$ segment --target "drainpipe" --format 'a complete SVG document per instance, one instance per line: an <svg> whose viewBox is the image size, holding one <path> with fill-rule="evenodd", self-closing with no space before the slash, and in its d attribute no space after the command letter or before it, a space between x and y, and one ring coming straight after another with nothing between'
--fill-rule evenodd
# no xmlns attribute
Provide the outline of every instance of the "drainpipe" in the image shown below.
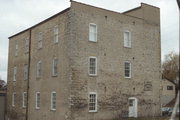
<svg viewBox="0 0 180 120"><path fill-rule="evenodd" d="M31 53L31 28L29 31L29 49L28 62L28 73L27 86L27 94L26 98L27 96L26 100L27 98L26 105L26 120L28 120L28 104L29 98L28 100L29 96L29 82L30 76L29 78L30 74L30 67Z"/></svg>

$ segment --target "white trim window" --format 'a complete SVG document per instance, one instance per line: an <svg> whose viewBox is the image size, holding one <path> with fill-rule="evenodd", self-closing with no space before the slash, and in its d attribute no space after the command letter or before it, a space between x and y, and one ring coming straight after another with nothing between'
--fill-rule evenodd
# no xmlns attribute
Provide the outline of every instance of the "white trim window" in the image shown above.
<svg viewBox="0 0 180 120"><path fill-rule="evenodd" d="M58 74L58 59L56 57L53 59L52 68L52 74L53 76L57 76Z"/></svg>
<svg viewBox="0 0 180 120"><path fill-rule="evenodd" d="M42 75L42 62L40 60L37 64L37 78L40 78Z"/></svg>
<svg viewBox="0 0 180 120"><path fill-rule="evenodd" d="M24 66L24 80L27 80L28 78L28 65L26 63Z"/></svg>
<svg viewBox="0 0 180 120"><path fill-rule="evenodd" d="M97 112L97 93L95 92L90 92L89 95L89 112Z"/></svg>
<svg viewBox="0 0 180 120"><path fill-rule="evenodd" d="M92 56L90 56L89 59L89 75L95 76L96 74L97 76L97 58Z"/></svg>
<svg viewBox="0 0 180 120"><path fill-rule="evenodd" d="M131 33L129 31L125 31L124 34L124 47L132 48L131 47Z"/></svg>
<svg viewBox="0 0 180 120"><path fill-rule="evenodd" d="M25 92L23 92L22 96L23 100L21 101L23 101L22 106L24 108L26 108L27 100L27 93Z"/></svg>
<svg viewBox="0 0 180 120"><path fill-rule="evenodd" d="M16 42L15 47L15 56L18 56L18 42Z"/></svg>
<svg viewBox="0 0 180 120"><path fill-rule="evenodd" d="M56 92L51 92L51 110L56 110Z"/></svg>
<svg viewBox="0 0 180 120"><path fill-rule="evenodd" d="M97 25L93 23L90 23L89 26L89 41L96 42L97 42Z"/></svg>
<svg viewBox="0 0 180 120"><path fill-rule="evenodd" d="M25 53L28 53L29 51L29 38L27 38L29 37L25 38Z"/></svg>
<svg viewBox="0 0 180 120"><path fill-rule="evenodd" d="M15 104L16 94L17 93L13 92L12 97L12 106L15 107Z"/></svg>
<svg viewBox="0 0 180 120"><path fill-rule="evenodd" d="M42 48L43 35L42 32L39 32L38 35L38 49Z"/></svg>
<svg viewBox="0 0 180 120"><path fill-rule="evenodd" d="M131 63L129 61L125 61L124 66L124 74L125 78L131 78Z"/></svg>
<svg viewBox="0 0 180 120"><path fill-rule="evenodd" d="M59 29L57 24L56 27L55 25L53 31L54 37L53 35L54 43L58 43L59 39Z"/></svg>
<svg viewBox="0 0 180 120"><path fill-rule="evenodd" d="M36 104L35 105L36 109L40 109L40 92L36 92Z"/></svg>
<svg viewBox="0 0 180 120"><path fill-rule="evenodd" d="M17 71L17 67L14 67L13 70L13 81L16 81Z"/></svg>

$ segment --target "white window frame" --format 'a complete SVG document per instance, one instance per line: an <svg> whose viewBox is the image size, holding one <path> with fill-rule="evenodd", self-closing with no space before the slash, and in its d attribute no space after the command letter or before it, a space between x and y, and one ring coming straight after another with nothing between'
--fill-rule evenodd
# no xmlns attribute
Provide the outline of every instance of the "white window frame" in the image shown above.
<svg viewBox="0 0 180 120"><path fill-rule="evenodd" d="M24 80L27 80L28 78L28 65L26 63L24 66Z"/></svg>
<svg viewBox="0 0 180 120"><path fill-rule="evenodd" d="M16 92L13 92L12 97L12 106L15 107L15 102L16 96Z"/></svg>
<svg viewBox="0 0 180 120"><path fill-rule="evenodd" d="M90 76L97 76L97 57L93 56L90 56L88 62L88 71ZM90 73L90 60L91 58L95 59L96 63L95 64L95 74Z"/></svg>
<svg viewBox="0 0 180 120"><path fill-rule="evenodd" d="M58 43L59 41L59 28L57 24L55 27L54 25L53 32L53 39L54 43ZM57 38L57 39L56 40L56 38Z"/></svg>
<svg viewBox="0 0 180 120"><path fill-rule="evenodd" d="M41 99L41 95L40 92L36 92L36 96L35 107L36 109L40 109L40 105L41 101L40 103ZM38 93L39 95L39 102L38 99Z"/></svg>
<svg viewBox="0 0 180 120"><path fill-rule="evenodd" d="M58 74L58 58L56 57L53 58L52 69L52 76L57 76ZM55 60L57 63L57 73L55 73Z"/></svg>
<svg viewBox="0 0 180 120"><path fill-rule="evenodd" d="M27 100L27 92L23 92L22 96L23 100L21 101L23 101L22 106L24 108L26 108Z"/></svg>
<svg viewBox="0 0 180 120"><path fill-rule="evenodd" d="M37 67L36 73L37 72L36 74L37 78L41 78L42 76L42 63L43 62L39 61L38 60Z"/></svg>
<svg viewBox="0 0 180 120"><path fill-rule="evenodd" d="M18 56L18 42L16 42L15 47L15 56Z"/></svg>
<svg viewBox="0 0 180 120"><path fill-rule="evenodd" d="M28 53L29 51L29 37L25 38L25 53Z"/></svg>
<svg viewBox="0 0 180 120"><path fill-rule="evenodd" d="M44 33L40 32L38 34L38 49L41 49L43 45L43 42L42 44L43 40L43 34Z"/></svg>
<svg viewBox="0 0 180 120"><path fill-rule="evenodd" d="M124 64L124 77L127 78L131 78L131 62L129 61L125 61ZM125 68L125 64L128 63L129 63L129 76L126 76L125 73L126 69Z"/></svg>
<svg viewBox="0 0 180 120"><path fill-rule="evenodd" d="M97 42L97 25L93 23L89 23L89 41L93 42ZM96 30L94 34L96 35L95 38L95 40L91 40L90 38L92 37L90 37L92 33L91 34L90 28L91 30L91 26L95 26L96 29L94 30Z"/></svg>
<svg viewBox="0 0 180 120"><path fill-rule="evenodd" d="M127 30L125 31L124 31L123 35L124 39L123 37L124 41L124 47L129 48L131 48L131 41L132 43L131 36L131 32ZM130 44L126 45L126 41L125 38L127 32L129 34L129 38L127 42Z"/></svg>
<svg viewBox="0 0 180 120"><path fill-rule="evenodd" d="M55 103L55 107L57 107L57 95L56 92L54 91L52 92L51 93L51 110L55 111L56 109L57 108L53 108L53 102L54 102L53 98L53 94L55 94L56 95L55 98L56 96Z"/></svg>
<svg viewBox="0 0 180 120"><path fill-rule="evenodd" d="M17 73L17 69L16 65L13 69L13 81L16 81Z"/></svg>
<svg viewBox="0 0 180 120"><path fill-rule="evenodd" d="M97 92L89 92L88 99L88 108L89 112L97 112L97 100L98 96L97 98ZM90 95L92 95L92 94L96 96L95 99L96 97L95 104L95 110L91 110L89 109L90 105Z"/></svg>

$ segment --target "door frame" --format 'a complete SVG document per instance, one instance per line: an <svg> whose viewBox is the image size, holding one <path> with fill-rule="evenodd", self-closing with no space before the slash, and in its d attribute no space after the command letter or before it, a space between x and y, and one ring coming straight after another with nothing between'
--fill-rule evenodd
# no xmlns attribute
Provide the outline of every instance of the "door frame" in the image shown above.
<svg viewBox="0 0 180 120"><path fill-rule="evenodd" d="M135 106L134 111L134 116L131 116L132 117L133 117L137 118L138 116L138 99L135 97L129 97L128 100L128 111L129 111L129 100L134 100L135 103L134 108ZM131 114L128 114L128 117L130 117L130 115ZM127 112L129 113L130 113L130 112Z"/></svg>

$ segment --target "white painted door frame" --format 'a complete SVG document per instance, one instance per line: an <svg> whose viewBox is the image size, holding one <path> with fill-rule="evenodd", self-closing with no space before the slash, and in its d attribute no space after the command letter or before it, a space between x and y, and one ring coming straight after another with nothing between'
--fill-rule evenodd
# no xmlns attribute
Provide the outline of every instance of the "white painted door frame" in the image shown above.
<svg viewBox="0 0 180 120"><path fill-rule="evenodd" d="M134 97L130 97L128 100L129 105L128 103L129 107L128 105L129 108L129 112L128 116L131 117L138 117L138 113L137 115L138 111L137 113L138 109L138 99Z"/></svg>

